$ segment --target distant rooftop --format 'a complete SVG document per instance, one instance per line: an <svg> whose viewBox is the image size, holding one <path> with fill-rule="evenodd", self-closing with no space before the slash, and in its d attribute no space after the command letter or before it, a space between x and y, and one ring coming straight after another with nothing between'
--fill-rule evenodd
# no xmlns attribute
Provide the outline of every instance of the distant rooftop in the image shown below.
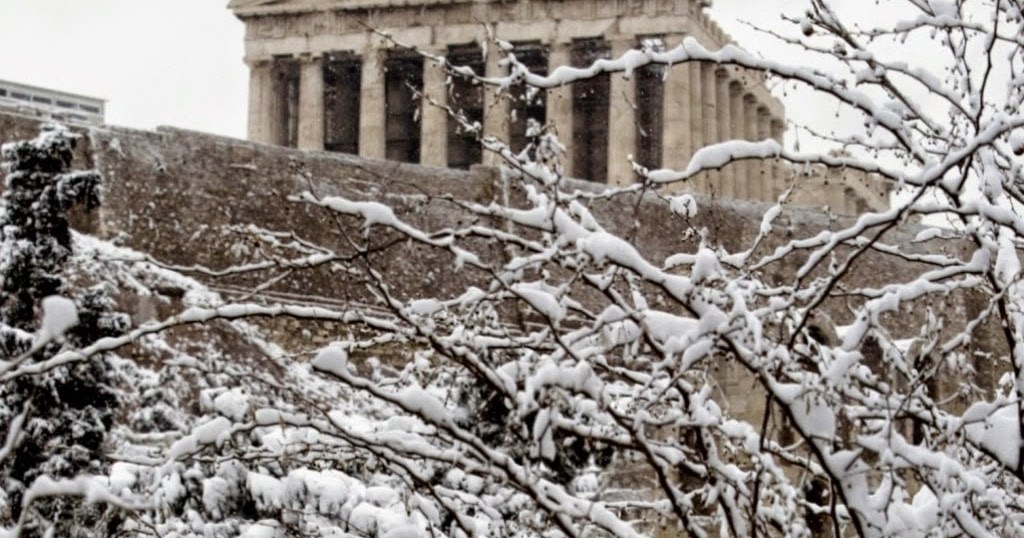
<svg viewBox="0 0 1024 538"><path fill-rule="evenodd" d="M41 116L71 123L99 125L105 123L105 100L77 94L4 80L0 80L0 108L35 116Z"/></svg>

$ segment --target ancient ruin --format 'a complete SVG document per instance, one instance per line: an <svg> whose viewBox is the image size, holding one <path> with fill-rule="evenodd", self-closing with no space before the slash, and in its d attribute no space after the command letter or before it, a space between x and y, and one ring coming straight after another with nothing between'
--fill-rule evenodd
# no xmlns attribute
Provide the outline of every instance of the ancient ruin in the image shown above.
<svg viewBox="0 0 1024 538"><path fill-rule="evenodd" d="M246 61L251 71L248 133L252 141L311 150L339 151L365 157L458 168L479 164L497 165L496 156L483 153L473 134L459 130L443 109L416 101L419 91L433 101L460 110L470 122L480 122L484 135L494 135L521 150L530 120L550 126L567 146L566 174L621 186L636 181L629 157L649 168L684 168L695 150L727 139L784 139L785 109L765 85L764 74L693 62L672 67L668 74L661 68L645 68L632 76L608 75L546 92L511 92L502 96L464 79L451 80L441 67L423 58L416 50L444 56L455 65L470 65L478 75L503 76L509 71L497 46L488 46L491 36L511 44L516 59L540 74L562 65L582 66L641 47L673 47L689 36L714 50L732 41L703 11L711 2L694 0L471 0L232 0L229 6L246 25ZM751 163L737 164L698 180L691 189L714 196L774 202L799 173L786 165ZM805 205L826 205L844 215L888 206L888 193L866 177L810 176L804 170L794 202Z"/></svg>

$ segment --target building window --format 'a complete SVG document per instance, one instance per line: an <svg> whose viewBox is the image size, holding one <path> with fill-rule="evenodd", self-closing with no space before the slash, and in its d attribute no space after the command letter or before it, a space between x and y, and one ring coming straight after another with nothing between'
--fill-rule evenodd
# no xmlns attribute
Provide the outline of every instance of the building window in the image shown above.
<svg viewBox="0 0 1024 538"><path fill-rule="evenodd" d="M33 96L32 97L32 101L37 103L46 104L52 104L52 100L49 98L42 96L35 95Z"/></svg>
<svg viewBox="0 0 1024 538"><path fill-rule="evenodd" d="M390 57L385 63L386 157L390 160L405 162L418 163L420 159L420 143L421 135L418 109L420 104L419 95L423 88L423 62L421 57L403 55Z"/></svg>
<svg viewBox="0 0 1024 538"><path fill-rule="evenodd" d="M587 80L576 82L573 86L573 137L572 141L573 161L573 173L576 177L602 183L607 181L607 161L609 129L609 103L610 77L607 72ZM587 67L600 58L608 58L610 52L607 43L599 39L574 40L572 50L572 64L577 67Z"/></svg>
<svg viewBox="0 0 1024 538"><path fill-rule="evenodd" d="M470 78L456 75L452 79L449 89L448 105L458 114L463 115L468 123L482 125L484 113L484 88ZM462 127L460 123L450 118L448 122L447 145L447 162L449 167L465 169L482 162L482 148L475 133ZM485 66L481 48L475 44L450 47L447 59L451 65L470 67L477 75L485 73Z"/></svg>
<svg viewBox="0 0 1024 538"><path fill-rule="evenodd" d="M325 149L329 151L358 154L359 144L361 77L362 64L359 57L351 53L332 53L325 55L323 66L325 115L324 119Z"/></svg>
<svg viewBox="0 0 1024 538"><path fill-rule="evenodd" d="M80 105L81 109L94 114L99 114L101 110L97 107L88 105Z"/></svg>
<svg viewBox="0 0 1024 538"><path fill-rule="evenodd" d="M0 97L4 97L7 96L7 90L2 88L0 88Z"/></svg>
<svg viewBox="0 0 1024 538"><path fill-rule="evenodd" d="M636 162L650 169L662 168L664 92L665 66L650 64L636 71L635 94L637 134ZM661 52L665 49L663 38L655 37L642 40L641 45L645 50Z"/></svg>
<svg viewBox="0 0 1024 538"><path fill-rule="evenodd" d="M274 58L272 71L273 81L272 125L271 142L278 145L289 147L297 147L298 135L299 92L300 78L300 65L296 59L288 57Z"/></svg>
<svg viewBox="0 0 1024 538"><path fill-rule="evenodd" d="M512 151L517 153L523 150L528 143L528 128L531 120L540 125L544 125L546 121L546 92L524 85L517 85L511 93L512 99L510 130L510 144ZM548 59L548 49L538 43L520 43L515 45L513 52L517 60L525 66L530 72L541 75L547 75Z"/></svg>
<svg viewBox="0 0 1024 538"><path fill-rule="evenodd" d="M19 92L11 92L11 97L15 99L26 100L26 101L30 100L30 96L27 94Z"/></svg>
<svg viewBox="0 0 1024 538"><path fill-rule="evenodd" d="M76 108L76 105L73 103L68 101L64 101L58 100L56 103L58 107L72 109Z"/></svg>

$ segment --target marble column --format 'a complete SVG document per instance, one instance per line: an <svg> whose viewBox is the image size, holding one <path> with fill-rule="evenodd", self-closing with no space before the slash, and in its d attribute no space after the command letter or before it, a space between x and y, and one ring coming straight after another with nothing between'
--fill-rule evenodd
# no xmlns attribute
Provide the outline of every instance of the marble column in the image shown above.
<svg viewBox="0 0 1024 538"><path fill-rule="evenodd" d="M762 201L769 201L765 184L766 179L764 166L765 160L752 160L747 163L748 189L748 195L750 199ZM750 141L756 142L761 140L758 134L758 104L756 98L750 93L743 96L744 119L743 127L745 132L745 138Z"/></svg>
<svg viewBox="0 0 1024 538"><path fill-rule="evenodd" d="M560 142L570 151L562 157L564 175L572 177L573 173L573 162L571 150L573 139L573 105L572 88L569 84L547 92L547 108L548 124L553 126ZM550 45L548 61L548 73L552 73L558 67L571 65L571 48L569 43L558 42Z"/></svg>
<svg viewBox="0 0 1024 538"><path fill-rule="evenodd" d="M757 131L759 140L767 140L772 138L771 133L771 118L769 110L765 106L760 106L757 111Z"/></svg>
<svg viewBox="0 0 1024 538"><path fill-rule="evenodd" d="M299 149L323 151L324 147L324 127L325 117L323 67L322 57L307 56L302 59L300 77L298 121L298 137L297 144Z"/></svg>
<svg viewBox="0 0 1024 538"><path fill-rule="evenodd" d="M371 43L363 53L360 95L360 108L359 155L365 158L384 159L386 155L386 146L385 125L386 121L385 94L385 80L383 68L383 55L386 51L378 39L371 39Z"/></svg>
<svg viewBox="0 0 1024 538"><path fill-rule="evenodd" d="M483 133L484 137L493 137L507 144L510 142L511 134L509 117L510 111L510 104L507 94L499 93L494 86L486 86L484 93L484 110ZM487 77L501 77L507 75L507 68L500 65L504 56L495 43L488 43L485 71ZM484 166L499 166L504 164L504 159L499 155L485 149L482 158Z"/></svg>
<svg viewBox="0 0 1024 538"><path fill-rule="evenodd" d="M420 163L424 165L442 167L447 166L448 144L448 118L446 110L442 108L447 102L447 89L446 84L447 76L444 69L437 63L425 58L424 63L423 82L425 98L422 103L421 122L421 142ZM441 56L446 53L440 52Z"/></svg>
<svg viewBox="0 0 1024 538"><path fill-rule="evenodd" d="M271 136L271 127L273 95L274 86L271 61L253 61L249 62L250 72L248 123L248 137L250 141L267 144L272 143Z"/></svg>
<svg viewBox="0 0 1024 538"><path fill-rule="evenodd" d="M732 130L732 120L731 116L732 110L729 85L730 79L727 69L721 68L715 70L716 79L715 84L717 112L718 141L730 140L736 137ZM718 191L723 197L732 198L737 198L737 190L735 170L737 166L727 166L720 172L721 182Z"/></svg>
<svg viewBox="0 0 1024 538"><path fill-rule="evenodd" d="M288 73L291 59L278 57L271 60L271 89L268 95L268 143L275 145L287 146L289 141L290 127L289 107L290 87Z"/></svg>
<svg viewBox="0 0 1024 538"><path fill-rule="evenodd" d="M826 203L834 214L839 215L849 215L852 213L848 203L851 197L847 195L846 188L841 177L832 178L832 179L823 189L823 193Z"/></svg>
<svg viewBox="0 0 1024 538"><path fill-rule="evenodd" d="M721 141L718 126L718 113L717 88L718 82L717 67L714 63L702 64L701 72L703 101L703 125L705 146ZM717 171L704 173L704 179L698 182L698 187L700 191L710 195L720 193L722 189L722 174Z"/></svg>
<svg viewBox="0 0 1024 538"><path fill-rule="evenodd" d="M765 160L763 163L763 195L769 202L773 201L782 193L784 181L778 176L774 160ZM759 106L757 110L757 139L761 141L771 139L771 117L769 109L763 106Z"/></svg>
<svg viewBox="0 0 1024 538"><path fill-rule="evenodd" d="M737 81L730 81L729 86L730 120L730 131L732 138L746 140L747 136L745 125L745 110L743 98L743 85ZM750 184L752 180L749 176L750 167L748 165L751 161L742 161L732 166L735 177L735 197L741 199L751 199Z"/></svg>
<svg viewBox="0 0 1024 538"><path fill-rule="evenodd" d="M627 78L622 74L612 74L610 78L609 101L609 135L607 159L608 184L622 186L635 182L635 177L629 157L636 154L637 142L636 112L634 106L636 95L635 76ZM635 38L611 40L611 53L613 58L618 58L635 47L636 42Z"/></svg>
<svg viewBox="0 0 1024 538"><path fill-rule="evenodd" d="M789 168L786 163L778 159L773 159L772 161L775 190L775 197L780 196L785 189L787 178L785 173ZM785 125L784 121L780 118L772 116L768 125L771 138L778 142L779 144L784 146L784 137Z"/></svg>
<svg viewBox="0 0 1024 538"><path fill-rule="evenodd" d="M699 133L699 125L696 129L693 124L694 115L699 119L699 114L693 114L694 106L691 95L694 90L699 91L699 85L694 85L692 71L699 70L699 64L695 62L688 62L670 66L664 85L663 124L663 166L670 169L679 170L685 169L695 150L694 146L695 134Z"/></svg>
<svg viewBox="0 0 1024 538"><path fill-rule="evenodd" d="M685 159L685 163L679 169L685 170L694 154L706 145L709 139L705 130L704 115L705 115L703 93L703 71L708 68L705 64L697 62L688 62L690 83L689 88L690 104L689 109L691 122L690 128L692 151ZM690 187L686 190L705 192L707 183L705 177L690 179Z"/></svg>
<svg viewBox="0 0 1024 538"><path fill-rule="evenodd" d="M778 118L772 118L770 122L770 130L771 138L775 140L780 144L784 144L784 137L785 125L784 121Z"/></svg>

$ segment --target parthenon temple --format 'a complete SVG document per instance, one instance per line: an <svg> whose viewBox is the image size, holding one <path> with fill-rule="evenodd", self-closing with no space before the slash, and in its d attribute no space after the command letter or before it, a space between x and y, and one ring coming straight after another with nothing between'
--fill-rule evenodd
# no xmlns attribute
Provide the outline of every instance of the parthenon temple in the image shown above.
<svg viewBox="0 0 1024 538"><path fill-rule="evenodd" d="M249 139L258 142L435 166L465 168L476 164L497 165L496 156L484 152L474 134L458 127L443 108L422 103L417 94L462 112L469 122L479 122L484 133L508 141L516 152L526 146L531 121L552 128L567 147L565 170L569 176L620 185L636 181L630 157L645 167L684 169L696 149L727 139L784 140L785 109L766 87L764 74L695 62L666 67L649 66L629 76L608 74L548 91L496 93L459 76L450 80L444 70L410 48L446 57L451 64L465 65L486 76L505 76L507 67L497 46L488 46L488 34L511 45L517 60L541 75L560 65L585 66L600 58L616 57L636 47L672 47L691 36L712 50L732 41L705 13L709 0L231 0L229 7L246 25L246 61L250 68ZM848 214L888 207L888 193L862 174L799 170L781 163L745 161L705 175L688 186L691 190L725 198L773 201L790 185L798 184L792 201L805 205L828 205L835 213Z"/></svg>

